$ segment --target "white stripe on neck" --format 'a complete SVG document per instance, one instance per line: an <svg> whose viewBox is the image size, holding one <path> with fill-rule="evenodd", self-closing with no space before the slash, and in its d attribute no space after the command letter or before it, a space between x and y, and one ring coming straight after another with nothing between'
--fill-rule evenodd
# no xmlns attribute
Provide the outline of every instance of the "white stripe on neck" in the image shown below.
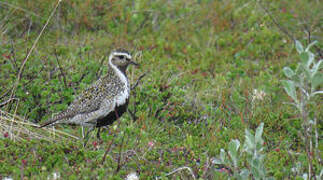
<svg viewBox="0 0 323 180"><path fill-rule="evenodd" d="M115 72L120 79L125 85L125 89L117 94L116 98L115 96L115 101L117 106L125 104L130 94L130 90L129 83L125 74L120 71L118 67L117 67L111 62L112 58L115 54L111 54L113 55L110 55L109 60L110 67L112 67ZM126 55L125 53L117 53L119 54ZM129 56L128 54L127 56Z"/></svg>

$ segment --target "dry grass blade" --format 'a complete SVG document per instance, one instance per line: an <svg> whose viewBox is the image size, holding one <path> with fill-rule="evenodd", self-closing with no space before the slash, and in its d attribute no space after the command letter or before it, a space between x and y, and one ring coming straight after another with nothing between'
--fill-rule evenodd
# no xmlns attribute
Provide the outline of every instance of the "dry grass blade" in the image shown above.
<svg viewBox="0 0 323 180"><path fill-rule="evenodd" d="M192 177L192 179L194 179L195 180L196 178L194 174L192 169L189 167L184 166L179 168L178 168L166 174L165 176L168 176L183 170L188 170ZM163 178L160 177L156 177L156 180L161 179Z"/></svg>
<svg viewBox="0 0 323 180"><path fill-rule="evenodd" d="M49 23L51 19L55 13L59 5L62 0L58 0L56 5L48 18L45 24L41 30L39 34L33 44L31 48L28 52L25 58L22 63L18 73L17 78L16 80L10 96L10 99L13 98L14 95L18 86L20 79L21 79L24 68L25 65L28 59L35 48L38 42L44 31Z"/></svg>
<svg viewBox="0 0 323 180"><path fill-rule="evenodd" d="M28 121L14 114L11 114L7 112L0 110L0 134L4 136L7 132L7 135L11 140L16 141L25 141L31 139L45 140L51 142L64 142L72 140L78 140L79 138L77 137L62 131L57 130L53 128L37 128L40 126L37 124L35 124Z"/></svg>

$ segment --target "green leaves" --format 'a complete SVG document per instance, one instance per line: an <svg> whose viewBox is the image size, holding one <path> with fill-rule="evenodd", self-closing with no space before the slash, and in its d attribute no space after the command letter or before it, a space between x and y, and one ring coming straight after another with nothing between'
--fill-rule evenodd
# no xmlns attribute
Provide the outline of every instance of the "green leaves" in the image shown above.
<svg viewBox="0 0 323 180"><path fill-rule="evenodd" d="M287 94L296 102L298 102L296 94L296 90L294 81L288 80L284 80L282 81L283 85L283 86Z"/></svg>
<svg viewBox="0 0 323 180"><path fill-rule="evenodd" d="M302 53L304 50L304 49L301 43L297 40L295 42L296 49L298 53Z"/></svg>
<svg viewBox="0 0 323 180"><path fill-rule="evenodd" d="M217 158L213 158L212 163L215 164L223 164L222 160Z"/></svg>
<svg viewBox="0 0 323 180"><path fill-rule="evenodd" d="M240 145L240 144L239 140L235 139L236 140L231 140L231 142L229 144L229 152L228 152L230 156L233 163L234 167L237 167L238 165L238 153L240 152L238 152Z"/></svg>
<svg viewBox="0 0 323 180"><path fill-rule="evenodd" d="M309 52L303 51L305 52L300 53L300 57L302 64L308 68L310 68L310 67L312 64L314 60L315 56L314 54L308 51Z"/></svg>
<svg viewBox="0 0 323 180"><path fill-rule="evenodd" d="M266 170L264 166L264 160L265 156L263 153L263 146L264 142L262 138L263 129L264 127L264 123L261 123L256 130L255 136L249 130L245 129L245 141L242 153L239 151L240 145L240 141L236 139L230 141L228 148L228 152L229 158L223 148L220 152L219 158L214 158L212 162L214 164L221 164L231 168L233 171L233 175L235 179L248 179L250 174L256 179L269 179L266 176ZM248 169L239 166L239 161L243 158L245 154L248 166Z"/></svg>
<svg viewBox="0 0 323 180"><path fill-rule="evenodd" d="M255 138L255 142L258 144L262 144L261 145L263 144L262 136L261 138L263 131L264 123L261 123L256 130Z"/></svg>
<svg viewBox="0 0 323 180"><path fill-rule="evenodd" d="M247 159L249 163L251 168L251 172L253 175L255 179L265 179L266 175L266 171L265 170L263 161L265 156L266 155L262 154L264 141L263 143L262 135L263 131L264 123L261 123L256 130L256 132L254 136L246 129L246 136L245 134L246 140L244 146L244 151L248 154Z"/></svg>
<svg viewBox="0 0 323 180"><path fill-rule="evenodd" d="M250 133L248 129L245 129L245 138L244 149L245 151L250 152L254 149L255 149L256 146L255 141L255 137Z"/></svg>
<svg viewBox="0 0 323 180"><path fill-rule="evenodd" d="M245 132L245 136L246 140L244 144L244 151L251 155L255 153L255 152L259 152L262 151L263 141L262 137L264 123L261 123L256 130L256 134L254 135L247 130L246 128Z"/></svg>
<svg viewBox="0 0 323 180"><path fill-rule="evenodd" d="M221 148L219 158L213 158L212 163L215 164L219 164L228 165L228 166L232 163L235 168L239 167L238 166L239 158L240 154L238 150L239 150L240 144L239 140L231 140L229 144L229 148L228 153L230 157L231 158L228 158L226 153L224 149Z"/></svg>
<svg viewBox="0 0 323 180"><path fill-rule="evenodd" d="M297 51L300 55L301 62L308 67L310 67L310 66L314 60L315 55L311 52L309 50L313 45L317 43L317 41L314 41L307 46L305 50L304 49L302 45L299 41L296 40L295 43L296 49Z"/></svg>
<svg viewBox="0 0 323 180"><path fill-rule="evenodd" d="M316 89L319 85L323 84L323 74L321 73L317 73L312 79L312 89Z"/></svg>
<svg viewBox="0 0 323 180"><path fill-rule="evenodd" d="M290 68L289 67L285 67L284 66L283 71L286 77L287 76L289 78L293 78L291 77L295 76L295 72Z"/></svg>
<svg viewBox="0 0 323 180"><path fill-rule="evenodd" d="M227 159L226 154L224 149L221 149L220 152L220 159L223 164L226 164L227 163Z"/></svg>
<svg viewBox="0 0 323 180"><path fill-rule="evenodd" d="M309 57L309 54L306 52L301 52L300 54L300 58L302 63L307 66Z"/></svg>
<svg viewBox="0 0 323 180"><path fill-rule="evenodd" d="M284 75L290 80L282 80L282 84L285 91L293 100L296 104L297 107L301 107L301 104L306 104L309 102L299 102L302 100L297 97L297 91L299 90L299 94L308 98L305 98L308 100L317 94L321 94L321 91L315 91L317 87L323 84L323 74L320 70L322 69L323 65L322 60L319 60L316 64L315 59L315 55L309 51L310 47L314 45L317 42L315 41L309 44L305 50L299 41L295 41L295 45L300 57L301 61L298 65L295 72L289 67L284 67L283 70Z"/></svg>
<svg viewBox="0 0 323 180"><path fill-rule="evenodd" d="M322 67L322 59L315 63L315 56L311 51L310 53L310 48L317 42L315 41L308 45L305 51L302 45L299 41L295 41L295 45L301 61L299 62L295 74L293 70L288 67L284 67L283 71L287 78L290 78L287 80L283 80L282 82L284 89L288 95L292 98L295 103L293 103L298 109L300 114L302 118L302 122L303 126L301 130L301 134L307 134L303 136L303 140L305 145L305 149L311 149L312 147L312 145L309 146L306 142L307 142L314 138L314 133L312 129L317 129L318 127L316 121L310 120L314 117L309 114L314 114L312 107L306 105L311 104L315 105L316 102L312 99L315 95L319 94L323 94L323 91L315 91L319 86L323 84L323 73L320 71ZM304 179L309 179L306 173L302 175ZM308 154L307 158L309 164L311 159ZM309 154L314 152L311 150L307 152ZM258 179L256 175L254 179ZM312 177L311 173L309 176Z"/></svg>
<svg viewBox="0 0 323 180"><path fill-rule="evenodd" d="M323 60L320 60L319 62L313 65L311 77L312 85L312 90L314 90L320 85L323 83L323 73L319 71L323 68Z"/></svg>
<svg viewBox="0 0 323 180"><path fill-rule="evenodd" d="M319 62L313 65L312 71L313 75L317 75L315 74L319 72L319 70L323 69L323 60L320 60Z"/></svg>
<svg viewBox="0 0 323 180"><path fill-rule="evenodd" d="M316 39L315 41L311 42L307 47L305 50L305 51L309 51L310 48L317 43Z"/></svg>

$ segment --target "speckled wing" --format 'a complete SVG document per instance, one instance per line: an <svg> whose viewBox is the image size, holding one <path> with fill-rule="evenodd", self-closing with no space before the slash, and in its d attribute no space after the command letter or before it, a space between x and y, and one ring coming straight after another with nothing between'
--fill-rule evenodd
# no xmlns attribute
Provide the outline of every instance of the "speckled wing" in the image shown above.
<svg viewBox="0 0 323 180"><path fill-rule="evenodd" d="M67 109L67 110L61 112L40 126L42 127L53 124L60 123L69 123L69 121L68 120L78 115L87 114L99 110L103 99L108 100L113 98L114 94L115 85L111 79L104 76L82 92L70 105Z"/></svg>

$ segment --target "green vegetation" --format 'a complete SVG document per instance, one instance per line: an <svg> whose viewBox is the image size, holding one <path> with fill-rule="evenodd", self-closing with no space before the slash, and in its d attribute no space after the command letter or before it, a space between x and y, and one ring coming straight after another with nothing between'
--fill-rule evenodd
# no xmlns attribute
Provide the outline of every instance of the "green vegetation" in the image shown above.
<svg viewBox="0 0 323 180"><path fill-rule="evenodd" d="M313 158L314 150L317 157L315 158L320 159L320 152L318 148L319 144L318 140L319 132L318 122L317 118L312 110L311 106L317 106L316 102L312 100L318 95L323 93L323 91L316 91L317 87L323 84L323 74L321 71L323 68L323 61L322 59L316 62L314 54L310 51L310 47L314 45L317 41L312 42L305 50L299 41L296 41L296 48L300 56L301 62L299 62L295 71L288 67L284 67L284 74L291 80L284 80L283 83L284 88L287 94L291 97L293 101L292 105L294 105L298 110L300 114L302 121L302 127L301 132L302 138L304 142L307 158L309 164L308 169L308 173L304 173L302 177L307 177L313 173ZM322 178L323 169L322 168L318 179ZM315 148L312 147L314 143Z"/></svg>
<svg viewBox="0 0 323 180"><path fill-rule="evenodd" d="M322 91L322 7L320 2L315 0L287 1L228 0L224 1L192 0L175 1L156 0L128 1L62 0L28 59L26 57L57 3L50 0L13 0L0 2L0 179L4 177L35 179L53 179L58 176L62 179L123 179L134 172L142 179L237 179L248 173L248 178L302 179L322 177L322 153L323 149L322 136L322 95L314 92ZM135 116L128 113L101 134L102 142L98 142L93 132L87 147L82 148L82 142L66 134L81 136L81 128L61 125L55 128L62 132L53 134L51 128L41 130L32 126L48 119L52 114L64 110L77 94L107 71L107 56L111 50L122 47L136 54L136 61L141 64L140 68L130 68L128 75L133 85L143 73L147 74L132 93L129 109ZM20 122L12 122L7 119L16 120ZM311 44L311 49L304 48Z"/></svg>

